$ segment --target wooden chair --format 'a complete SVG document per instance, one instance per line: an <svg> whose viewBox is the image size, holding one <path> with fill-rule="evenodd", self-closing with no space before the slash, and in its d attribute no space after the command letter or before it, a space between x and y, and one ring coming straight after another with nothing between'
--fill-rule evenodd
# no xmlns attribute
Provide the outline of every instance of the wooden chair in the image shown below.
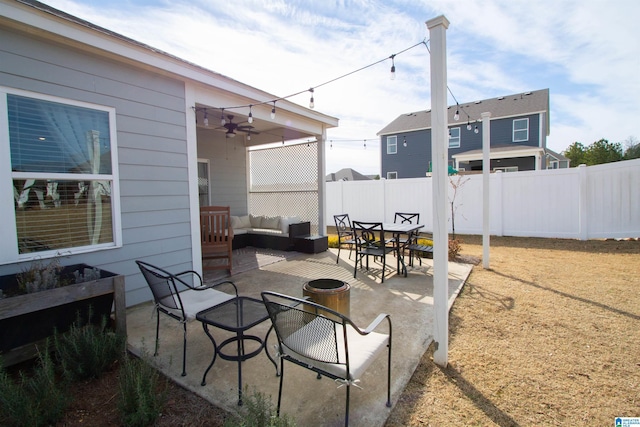
<svg viewBox="0 0 640 427"><path fill-rule="evenodd" d="M227 270L231 276L232 270L232 252L233 230L231 226L230 209L228 206L205 206L200 208L200 225L201 245L204 270L211 270L222 269ZM213 263L208 264L206 260L214 260ZM221 263L217 260L223 260Z"/></svg>

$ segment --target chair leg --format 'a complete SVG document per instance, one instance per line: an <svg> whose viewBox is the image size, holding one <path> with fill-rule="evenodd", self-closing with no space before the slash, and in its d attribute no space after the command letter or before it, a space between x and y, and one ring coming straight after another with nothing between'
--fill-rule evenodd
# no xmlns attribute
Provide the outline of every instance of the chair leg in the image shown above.
<svg viewBox="0 0 640 427"><path fill-rule="evenodd" d="M156 334L155 347L154 356L157 356L158 352L158 348L159 344L158 339L159 341L159 327L160 319L159 321L160 316L160 312L158 311L156 311L157 322L156 323Z"/></svg>
<svg viewBox="0 0 640 427"><path fill-rule="evenodd" d="M183 322L183 359L182 366L183 370L181 376L186 376L186 361L187 341L187 327L186 322Z"/></svg>
<svg viewBox="0 0 640 427"><path fill-rule="evenodd" d="M341 244L339 241L338 248L338 252L336 262L337 265L339 262L339 260L341 248Z"/></svg>
<svg viewBox="0 0 640 427"><path fill-rule="evenodd" d="M278 418L280 415L281 399L282 395L283 381L284 373L283 369L284 367L283 358L280 358L280 375L279 390L278 394L277 413Z"/></svg>
<svg viewBox="0 0 640 427"><path fill-rule="evenodd" d="M350 391L350 385L347 384L346 389L346 399L345 418L345 427L348 427L349 423L349 411Z"/></svg>
<svg viewBox="0 0 640 427"><path fill-rule="evenodd" d="M387 407L391 407L391 396L390 390L391 382L391 342L389 342L388 347L388 369L387 376L388 381L387 400L386 405Z"/></svg>

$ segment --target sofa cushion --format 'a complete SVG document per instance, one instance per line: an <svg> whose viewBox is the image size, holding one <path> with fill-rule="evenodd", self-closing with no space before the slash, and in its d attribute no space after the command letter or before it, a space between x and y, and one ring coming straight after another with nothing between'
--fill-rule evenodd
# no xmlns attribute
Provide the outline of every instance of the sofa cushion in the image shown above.
<svg viewBox="0 0 640 427"><path fill-rule="evenodd" d="M251 228L261 228L262 216L259 216L249 215L250 219L250 224Z"/></svg>
<svg viewBox="0 0 640 427"><path fill-rule="evenodd" d="M280 229L280 218L281 217L278 216L274 217L263 217L262 219L260 228L269 229Z"/></svg>

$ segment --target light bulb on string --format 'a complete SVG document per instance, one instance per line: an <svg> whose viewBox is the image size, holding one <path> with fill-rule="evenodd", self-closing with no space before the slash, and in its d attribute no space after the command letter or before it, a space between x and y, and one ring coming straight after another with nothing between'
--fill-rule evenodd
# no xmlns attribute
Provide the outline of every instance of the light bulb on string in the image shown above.
<svg viewBox="0 0 640 427"><path fill-rule="evenodd" d="M249 111L248 118L247 122L251 124L253 122L252 109L252 105L249 105Z"/></svg>
<svg viewBox="0 0 640 427"><path fill-rule="evenodd" d="M457 108L453 118L454 118L455 121L458 121L459 119L459 109Z"/></svg>
<svg viewBox="0 0 640 427"><path fill-rule="evenodd" d="M403 139L403 146L406 147L407 147L407 143L406 138L405 136Z"/></svg>
<svg viewBox="0 0 640 427"><path fill-rule="evenodd" d="M468 120L467 125L467 129L469 132L472 128L472 127L469 122Z"/></svg>
<svg viewBox="0 0 640 427"><path fill-rule="evenodd" d="M271 115L270 116L272 120L275 119L276 112L275 105L276 101L273 101L273 106L271 111Z"/></svg>
<svg viewBox="0 0 640 427"><path fill-rule="evenodd" d="M247 141L250 141L251 139L251 133L248 133L247 137Z"/></svg>
<svg viewBox="0 0 640 427"><path fill-rule="evenodd" d="M207 127L209 126L209 122L207 114L207 109L205 109L204 112L204 126Z"/></svg>
<svg viewBox="0 0 640 427"><path fill-rule="evenodd" d="M394 54L389 57L392 59L392 64L390 72L390 78L391 80L395 80L396 74L396 72L394 60L395 54Z"/></svg>
<svg viewBox="0 0 640 427"><path fill-rule="evenodd" d="M310 110L311 109L314 109L315 105L314 100L314 90L315 89L311 88L308 90L312 93L311 94L309 105Z"/></svg>
<svg viewBox="0 0 640 427"><path fill-rule="evenodd" d="M227 123L226 122L224 115L224 109L225 108L221 109L221 117L220 121L222 127L223 126Z"/></svg>
<svg viewBox="0 0 640 427"><path fill-rule="evenodd" d="M479 132L478 126L476 125L474 129L474 133L478 134Z"/></svg>

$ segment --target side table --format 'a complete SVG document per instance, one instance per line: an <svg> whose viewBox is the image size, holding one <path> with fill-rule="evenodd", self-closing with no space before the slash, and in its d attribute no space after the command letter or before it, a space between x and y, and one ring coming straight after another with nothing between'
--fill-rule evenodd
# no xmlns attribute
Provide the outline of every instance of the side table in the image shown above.
<svg viewBox="0 0 640 427"><path fill-rule="evenodd" d="M206 376L213 365L218 355L223 359L238 362L238 405L242 406L242 362L257 355L264 349L267 356L278 372L276 363L267 350L265 345L273 326L270 327L264 339L258 336L244 334L248 330L270 318L263 301L255 298L240 296L197 313L196 319L202 323L204 331L213 344L214 352L212 360L205 372L202 379L201 386L206 385ZM235 333L237 335L223 341L218 345L208 329L209 325ZM246 340L257 342L258 348L250 352L245 352L245 344ZM236 349L234 353L224 353L223 348L232 343L236 343Z"/></svg>
<svg viewBox="0 0 640 427"><path fill-rule="evenodd" d="M312 235L305 236L294 237L294 250L305 253L317 253L325 251L328 249L328 236Z"/></svg>

